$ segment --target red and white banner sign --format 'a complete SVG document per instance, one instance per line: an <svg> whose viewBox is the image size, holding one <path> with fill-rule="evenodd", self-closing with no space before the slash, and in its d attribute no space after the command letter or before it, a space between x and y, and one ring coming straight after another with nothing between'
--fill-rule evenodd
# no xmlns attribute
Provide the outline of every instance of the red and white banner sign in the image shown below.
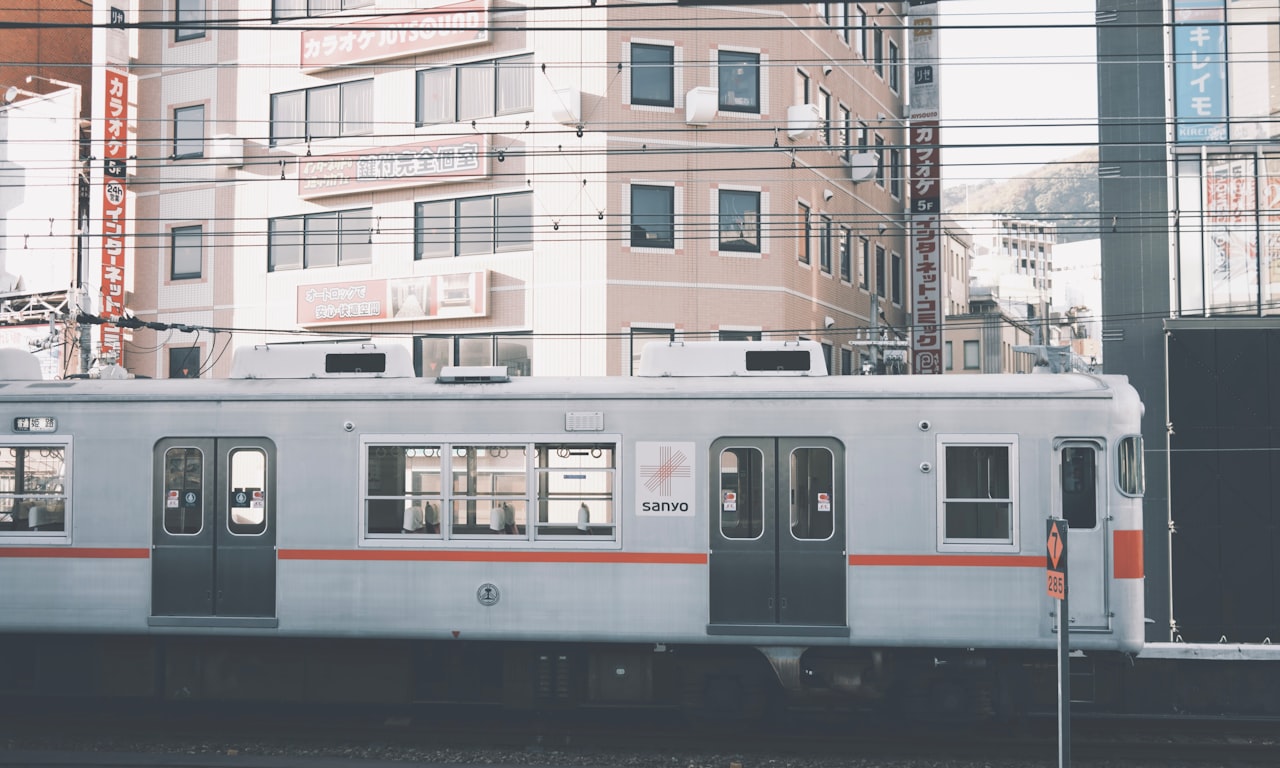
<svg viewBox="0 0 1280 768"><path fill-rule="evenodd" d="M129 79L127 74L106 68L104 87L104 111L101 117L104 124L104 170L102 196L102 218L101 289L102 305L99 315L105 319L113 319L122 316L125 291L125 242L127 226L127 196L126 181L129 123ZM108 364L122 364L121 328L104 322L99 328L101 362Z"/></svg>
<svg viewBox="0 0 1280 768"><path fill-rule="evenodd" d="M302 30L300 59L303 69L316 69L389 59L480 43L488 41L489 14L487 0L466 0L402 14L376 16L324 29Z"/></svg>
<svg viewBox="0 0 1280 768"><path fill-rule="evenodd" d="M463 136L385 148L302 158L299 159L299 196L314 197L394 187L413 186L485 177L488 173L487 142L484 136Z"/></svg>

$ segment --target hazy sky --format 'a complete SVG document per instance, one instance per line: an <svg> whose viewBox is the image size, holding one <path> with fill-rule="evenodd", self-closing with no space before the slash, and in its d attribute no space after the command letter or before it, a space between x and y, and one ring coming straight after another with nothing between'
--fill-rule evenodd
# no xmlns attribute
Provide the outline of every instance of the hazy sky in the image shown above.
<svg viewBox="0 0 1280 768"><path fill-rule="evenodd" d="M1091 25L1094 20L1095 0L944 0L937 5L941 13L939 93L942 127L944 186L1019 176L1044 163L1072 155L1096 142L1096 40L1093 28L1051 28L1066 25Z"/></svg>

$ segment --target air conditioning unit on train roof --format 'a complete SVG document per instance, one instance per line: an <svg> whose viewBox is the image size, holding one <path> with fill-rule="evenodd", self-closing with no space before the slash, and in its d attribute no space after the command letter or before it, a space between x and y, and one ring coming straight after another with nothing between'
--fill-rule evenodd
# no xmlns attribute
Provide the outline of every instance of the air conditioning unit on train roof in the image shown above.
<svg viewBox="0 0 1280 768"><path fill-rule="evenodd" d="M230 377L245 379L350 378L411 378L416 376L408 349L401 346L364 343L266 344L240 348L235 351Z"/></svg>
<svg viewBox="0 0 1280 768"><path fill-rule="evenodd" d="M668 343L652 342L643 347L638 375L652 377L746 376L751 377L794 376L826 376L828 372L820 344L812 341L728 341L686 342L672 341Z"/></svg>

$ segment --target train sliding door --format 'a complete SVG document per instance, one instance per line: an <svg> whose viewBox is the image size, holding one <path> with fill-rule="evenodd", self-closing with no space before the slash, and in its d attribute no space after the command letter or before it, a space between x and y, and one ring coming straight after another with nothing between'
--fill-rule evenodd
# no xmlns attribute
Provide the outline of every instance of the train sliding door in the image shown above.
<svg viewBox="0 0 1280 768"><path fill-rule="evenodd" d="M198 439L168 439L158 442L155 451L152 571L152 624L185 623L204 620L255 625L274 623L276 577L274 479L274 447L270 441L257 438L202 438Z"/></svg>
<svg viewBox="0 0 1280 768"><path fill-rule="evenodd" d="M1055 441L1057 466L1055 474L1054 515L1066 520L1068 527L1068 601L1072 630L1103 630L1111 628L1106 586L1109 578L1109 514L1105 506L1106 492L1104 464L1099 458L1104 454L1101 442L1090 440L1060 439Z"/></svg>
<svg viewBox="0 0 1280 768"><path fill-rule="evenodd" d="M843 447L830 438L726 438L714 441L711 452L710 611L709 631L713 634L839 634L846 632L846 582L848 571L845 546Z"/></svg>

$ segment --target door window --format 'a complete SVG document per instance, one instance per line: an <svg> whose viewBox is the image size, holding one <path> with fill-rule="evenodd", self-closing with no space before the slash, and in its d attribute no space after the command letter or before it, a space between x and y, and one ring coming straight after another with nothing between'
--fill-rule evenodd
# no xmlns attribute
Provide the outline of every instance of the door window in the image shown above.
<svg viewBox="0 0 1280 768"><path fill-rule="evenodd" d="M823 540L831 537L834 529L834 516L833 487L834 463L832 453L824 448L797 448L791 452L791 530L794 537L801 540Z"/></svg>
<svg viewBox="0 0 1280 768"><path fill-rule="evenodd" d="M192 447L169 448L165 454L166 474L165 478L163 523L165 532L172 535L194 535L201 532L203 525L203 480L204 458L200 449Z"/></svg>
<svg viewBox="0 0 1280 768"><path fill-rule="evenodd" d="M229 477L230 484L228 526L231 533L238 535L258 535L266 530L266 456L264 451L255 448L231 450L229 457L230 470Z"/></svg>
<svg viewBox="0 0 1280 768"><path fill-rule="evenodd" d="M730 539L758 539L763 532L762 454L757 448L731 448L720 452L720 528L723 535Z"/></svg>

